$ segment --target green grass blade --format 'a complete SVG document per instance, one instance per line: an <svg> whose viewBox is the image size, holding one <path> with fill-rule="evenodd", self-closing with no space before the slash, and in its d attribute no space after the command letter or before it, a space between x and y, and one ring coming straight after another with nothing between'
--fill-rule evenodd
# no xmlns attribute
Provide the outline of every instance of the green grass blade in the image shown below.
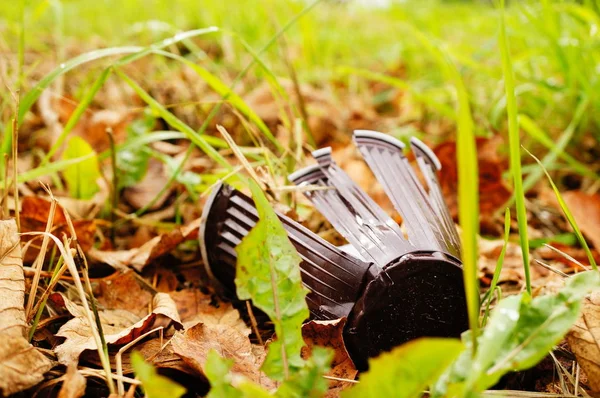
<svg viewBox="0 0 600 398"><path fill-rule="evenodd" d="M519 114L518 121L521 128L531 137L551 151L555 149L555 142L539 127L537 123L527 116L523 114ZM573 170L584 176L591 177L596 179L600 179L600 176L593 171L587 166L574 158L565 151L558 151L558 157L562 158Z"/></svg>
<svg viewBox="0 0 600 398"><path fill-rule="evenodd" d="M120 67L139 59L154 52L194 37L219 32L219 28L215 27L210 27L206 28L198 29L178 33L172 37L162 40L147 47L136 53L124 57L117 61L113 66L116 67Z"/></svg>
<svg viewBox="0 0 600 398"><path fill-rule="evenodd" d="M57 172L62 171L71 166L73 166L92 158L96 155L92 153L90 154L76 158L63 160L59 160L48 164L42 167L38 167L21 173L20 172L17 179L19 183L29 182L34 180ZM4 181L0 181L0 186L4 186Z"/></svg>
<svg viewBox="0 0 600 398"><path fill-rule="evenodd" d="M62 145L69 134L78 122L91 103L93 99L99 90L104 84L110 74L111 69L105 69L86 93L69 118L61 133L44 158L41 163L41 165L45 165Z"/></svg>
<svg viewBox="0 0 600 398"><path fill-rule="evenodd" d="M478 165L474 131L474 123L472 118L469 100L469 96L460 73L449 54L418 29L411 25L410 30L422 46L432 54L449 81L453 83L456 94L457 145L458 183L459 220L461 231L463 273L473 348L473 356L477 349L477 337L479 333L479 316L480 310L479 301L478 256L479 211Z"/></svg>
<svg viewBox="0 0 600 398"><path fill-rule="evenodd" d="M514 184L514 194L516 206L516 211L519 230L519 236L522 253L527 293L531 294L531 283L529 257L529 243L527 227L527 213L525 205L525 198L521 165L521 161L520 142L515 91L514 75L508 41L506 35L506 31L504 9L504 3L502 2L499 43L502 61L508 120L510 166Z"/></svg>
<svg viewBox="0 0 600 398"><path fill-rule="evenodd" d="M91 51L80 55L60 65L48 74L27 93L23 98L20 103L18 115L18 124L21 125L26 112L30 109L40 96L43 90L49 86L57 77L66 73L75 68L87 63L103 58L130 53L136 53L144 49L142 47L129 46L125 47L115 47Z"/></svg>
<svg viewBox="0 0 600 398"><path fill-rule="evenodd" d="M169 111L161 104L153 98L149 94L127 75L118 69L115 69L115 73L117 73L140 97L147 104L155 111L172 127L186 135L188 139L192 142L208 155L212 159L220 165L226 168L230 168L231 167L225 158L218 152L205 140L204 136L199 134Z"/></svg>
<svg viewBox="0 0 600 398"><path fill-rule="evenodd" d="M510 209L506 207L505 214L504 239L503 246L497 261L492 280L489 290L487 291L482 300L485 306L485 310L484 317L482 321L482 327L484 327L486 323L489 313L490 305L493 298L493 294L496 289L500 276L506 252L509 239L511 222Z"/></svg>
<svg viewBox="0 0 600 398"><path fill-rule="evenodd" d="M576 221L565 202L557 187L541 161L531 153L525 149L530 156L537 162L550 183L553 190L555 194L560 207L564 214L567 220L571 226L579 242L585 251L591 266L596 271L598 271L598 267L591 251L583 235L580 230Z"/></svg>
<svg viewBox="0 0 600 398"><path fill-rule="evenodd" d="M256 125L269 141L275 145L278 150L283 151L283 148L262 120L247 104L240 96L233 92L230 88L214 75L204 68L197 64L179 55L172 53L159 50L155 50L154 53L170 58L174 59L181 62L192 69L216 92L224 99L230 103Z"/></svg>
<svg viewBox="0 0 600 398"><path fill-rule="evenodd" d="M574 113L574 115L570 123L556 142L552 149L541 161L545 168L547 168L554 163L561 152L564 152L568 144L572 138L584 114L590 103L589 98L585 95L580 101ZM528 175L523 184L524 190L526 192L536 184L543 175L543 171L539 170Z"/></svg>

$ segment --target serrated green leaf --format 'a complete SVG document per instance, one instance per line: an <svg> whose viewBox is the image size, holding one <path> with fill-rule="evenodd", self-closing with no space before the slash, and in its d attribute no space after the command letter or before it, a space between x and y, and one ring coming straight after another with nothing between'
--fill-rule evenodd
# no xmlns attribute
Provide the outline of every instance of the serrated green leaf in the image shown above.
<svg viewBox="0 0 600 398"><path fill-rule="evenodd" d="M391 352L382 354L378 357L369 361L369 371L361 375L360 383L354 387L342 393L342 398L368 398L373 397L408 398L420 397L427 386L433 383L442 373L459 355L464 350L464 346L459 340L453 339L431 338L421 338L407 343L395 348Z"/></svg>
<svg viewBox="0 0 600 398"><path fill-rule="evenodd" d="M233 360L222 358L213 348L208 353L204 369L205 374L210 383L211 388L206 398L238 398L243 397L244 394L231 385L231 377L229 372L233 365Z"/></svg>
<svg viewBox="0 0 600 398"><path fill-rule="evenodd" d="M600 275L593 270L569 278L564 288L556 295L540 296L532 299L525 291L522 295L506 297L494 309L486 327L478 340L479 345L476 357L471 359L472 347L466 343L466 349L448 370L440 377L433 390L432 397L476 395L494 385L508 372L528 369L538 363L567 332L578 317L582 299L593 289L600 287Z"/></svg>
<svg viewBox="0 0 600 398"><path fill-rule="evenodd" d="M304 345L301 332L301 326L304 320L308 318L309 314L305 299L308 290L303 287L299 266L301 260L280 221L260 188L254 181L250 181L250 186L259 217L257 224L236 248L238 257L235 283L238 297L243 300L251 299L254 305L267 314L275 326L276 340L269 345L269 351L261 369L274 380L281 381L300 370L305 364L300 355L301 349Z"/></svg>
<svg viewBox="0 0 600 398"><path fill-rule="evenodd" d="M211 385L211 389L206 398L261 398L272 397L271 393L261 386L250 381L238 375L235 385L233 387L233 376L229 373L233 365L233 360L223 358L214 350L210 350L208 354L204 369L204 372L208 379Z"/></svg>
<svg viewBox="0 0 600 398"><path fill-rule="evenodd" d="M81 137L75 136L69 140L66 148L62 156L62 160L68 160L80 158L85 158L85 160L70 165L63 170L63 175L67 183L70 195L74 198L81 199L91 199L99 189L96 180L101 177L99 169L97 155L90 145Z"/></svg>
<svg viewBox="0 0 600 398"><path fill-rule="evenodd" d="M328 390L328 381L322 376L329 370L332 357L332 351L321 347L314 347L310 359L306 362L306 366L281 384L274 396L281 398L299 398L301 397L314 398L322 397Z"/></svg>
<svg viewBox="0 0 600 398"><path fill-rule="evenodd" d="M118 184L120 189L132 186L141 181L147 172L150 154L146 149L145 145L133 147L126 150L118 151L116 157L117 167L119 174ZM135 120L127 127L127 138L126 143L144 136L149 133L155 124L155 118L150 115L146 115L141 119Z"/></svg>
<svg viewBox="0 0 600 398"><path fill-rule="evenodd" d="M166 377L158 374L155 368L150 364L146 363L142 355L138 352L133 352L131 356L131 363L135 373L136 378L141 381L145 394L147 398L165 398L163 397L178 398L187 392L185 388Z"/></svg>

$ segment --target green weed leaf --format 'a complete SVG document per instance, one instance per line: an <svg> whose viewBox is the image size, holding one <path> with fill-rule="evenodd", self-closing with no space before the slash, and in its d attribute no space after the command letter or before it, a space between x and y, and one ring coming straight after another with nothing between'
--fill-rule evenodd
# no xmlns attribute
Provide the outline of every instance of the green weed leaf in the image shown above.
<svg viewBox="0 0 600 398"><path fill-rule="evenodd" d="M293 375L282 384L277 391L276 397L286 398L301 397L316 398L321 397L328 391L328 382L323 376L329 369L332 358L332 351L321 347L314 347L312 351L312 357L306 362L306 366L297 373Z"/></svg>
<svg viewBox="0 0 600 398"><path fill-rule="evenodd" d="M532 299L527 292L503 299L494 309L486 327L478 340L478 350L476 356L471 359L472 347L467 343L467 348L448 370L439 378L431 397L454 396L466 396L486 390L498 382L502 376L509 372L527 369L537 364L568 331L579 315L581 300L593 289L600 287L600 276L597 272L589 271L569 278L564 288L558 294L541 296Z"/></svg>
<svg viewBox="0 0 600 398"><path fill-rule="evenodd" d="M140 380L147 398L164 398L162 397L178 398L185 394L186 389L168 378L158 374L155 368L151 365L145 362L143 356L137 352L133 352L131 356L131 363L135 373L136 378Z"/></svg>
<svg viewBox="0 0 600 398"><path fill-rule="evenodd" d="M341 395L345 398L367 398L374 397L412 398L421 396L426 387L435 381L448 365L452 363L465 348L459 340L436 338L421 338L407 343L394 349L388 353L384 353L369 362L370 370L361 376L360 383Z"/></svg>
<svg viewBox="0 0 600 398"><path fill-rule="evenodd" d="M301 332L301 326L304 320L308 318L309 314L305 299L307 291L302 285L299 264L301 259L288 238L285 230L260 188L254 181L250 181L250 186L259 216L259 220L255 226L236 248L237 256L236 284L238 297L243 300L251 299L254 305L266 313L275 325L276 340L270 344L268 353L261 369L272 379L281 381L300 370L305 365L299 353L304 343Z"/></svg>
<svg viewBox="0 0 600 398"><path fill-rule="evenodd" d="M80 158L85 158L85 160L70 165L63 170L63 175L67 183L71 197L82 199L90 199L99 189L96 181L101 175L99 169L97 155L90 145L83 139L75 135L69 140L66 148L62 156L62 160L70 160Z"/></svg>

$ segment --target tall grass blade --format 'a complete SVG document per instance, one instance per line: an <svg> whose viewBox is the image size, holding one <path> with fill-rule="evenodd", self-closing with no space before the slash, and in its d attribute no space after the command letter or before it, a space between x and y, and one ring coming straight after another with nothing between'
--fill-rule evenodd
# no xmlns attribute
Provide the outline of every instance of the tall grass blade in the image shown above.
<svg viewBox="0 0 600 398"><path fill-rule="evenodd" d="M522 114L518 114L518 121L520 126L528 135L551 151L555 151L555 142L540 128L538 124L526 115ZM564 150L558 151L558 157L562 158L573 170L584 176L599 179L600 176L593 171L587 166L574 158Z"/></svg>
<svg viewBox="0 0 600 398"><path fill-rule="evenodd" d="M525 199L521 166L521 161L520 142L515 91L514 75L508 42L506 34L504 3L502 0L501 5L500 36L499 41L500 50L501 54L506 96L506 103L508 119L509 150L511 174L512 174L514 183L514 193L519 231L519 236L522 253L527 293L531 294L531 282L529 258L529 243L527 227L527 213L525 205Z"/></svg>
<svg viewBox="0 0 600 398"><path fill-rule="evenodd" d="M432 54L449 81L453 83L456 94L457 145L458 183L459 221L461 229L462 257L464 281L473 349L472 354L475 355L477 348L477 338L479 334L479 315L480 311L479 300L478 255L479 213L478 166L474 132L474 123L472 118L469 100L469 96L460 73L449 54L436 44L427 36L413 26L409 26L411 31L424 48Z"/></svg>

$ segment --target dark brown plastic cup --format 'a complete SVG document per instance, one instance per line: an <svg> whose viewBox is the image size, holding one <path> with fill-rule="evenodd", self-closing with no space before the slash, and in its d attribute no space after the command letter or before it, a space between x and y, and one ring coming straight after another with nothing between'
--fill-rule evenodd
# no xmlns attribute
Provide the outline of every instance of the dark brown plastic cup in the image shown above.
<svg viewBox="0 0 600 398"><path fill-rule="evenodd" d="M457 337L468 328L467 312L463 284L462 268L459 260L449 254L436 250L419 250L401 254L383 267L357 258L332 245L301 225L283 215L279 215L291 241L302 258L300 266L303 283L310 291L307 300L312 319L329 320L344 317L348 319L344 332L345 344L358 370L368 369L368 359L412 339L425 336ZM204 263L208 274L213 278L223 294L235 299L236 246L255 224L259 218L252 199L224 183L215 188L204 209L199 239Z"/></svg>

